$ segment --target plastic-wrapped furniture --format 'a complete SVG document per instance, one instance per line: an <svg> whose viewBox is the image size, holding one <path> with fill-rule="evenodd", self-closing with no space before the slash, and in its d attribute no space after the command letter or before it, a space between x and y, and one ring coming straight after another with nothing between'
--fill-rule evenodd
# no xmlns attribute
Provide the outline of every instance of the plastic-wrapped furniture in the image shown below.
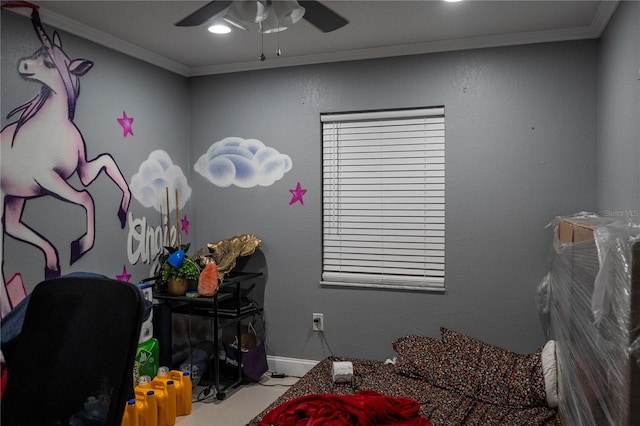
<svg viewBox="0 0 640 426"><path fill-rule="evenodd" d="M142 323L144 307L142 293L135 285L115 280L90 277L65 277L41 282L31 293L22 328L12 358L8 364L8 380L2 400L2 424L6 426L17 425L120 425L126 401L131 394L133 386L133 365Z"/></svg>
<svg viewBox="0 0 640 426"><path fill-rule="evenodd" d="M574 216L562 217L554 219L555 237L550 262L550 271L539 289L539 306L544 314L543 323L548 322L547 337L555 339L558 368L558 393L560 401L560 414L566 426L631 426L640 424L640 223L620 218L605 218L583 213Z"/></svg>

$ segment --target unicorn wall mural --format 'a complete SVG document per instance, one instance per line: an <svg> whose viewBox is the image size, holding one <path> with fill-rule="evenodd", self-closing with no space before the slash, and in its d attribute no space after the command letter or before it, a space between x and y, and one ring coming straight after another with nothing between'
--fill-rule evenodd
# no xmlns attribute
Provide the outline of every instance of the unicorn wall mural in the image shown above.
<svg viewBox="0 0 640 426"><path fill-rule="evenodd" d="M18 119L2 128L0 139L2 164L1 171L2 241L0 253L3 263L0 309L3 316L13 308L8 296L4 272L4 244L5 234L39 248L44 254L44 279L60 276L61 270L57 249L46 237L21 220L26 201L43 196L52 196L60 200L82 206L86 212L86 233L71 242L71 264L78 260L93 247L95 234L94 200L86 189L76 189L66 181L76 173L85 187L91 184L103 170L122 192L122 198L117 210L120 225L124 229L131 196L128 185L114 159L108 154L101 154L88 161L85 141L81 132L74 122L77 99L80 93L79 78L87 73L94 64L85 58L71 60L63 50L59 35L55 31L51 40L46 33L39 19L38 11L34 8L31 17L34 30L42 46L30 56L22 58L18 64L18 72L23 79L40 84L40 91L33 99L15 108L8 114L7 119L20 112Z"/></svg>

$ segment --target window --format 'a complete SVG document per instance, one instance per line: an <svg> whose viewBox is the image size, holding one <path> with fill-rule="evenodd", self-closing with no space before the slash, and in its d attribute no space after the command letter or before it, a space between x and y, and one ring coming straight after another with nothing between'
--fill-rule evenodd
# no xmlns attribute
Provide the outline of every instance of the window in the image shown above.
<svg viewBox="0 0 640 426"><path fill-rule="evenodd" d="M322 114L323 164L323 263L322 284L327 285L444 291L445 253L445 128L444 107L432 108L396 110L356 113Z"/></svg>

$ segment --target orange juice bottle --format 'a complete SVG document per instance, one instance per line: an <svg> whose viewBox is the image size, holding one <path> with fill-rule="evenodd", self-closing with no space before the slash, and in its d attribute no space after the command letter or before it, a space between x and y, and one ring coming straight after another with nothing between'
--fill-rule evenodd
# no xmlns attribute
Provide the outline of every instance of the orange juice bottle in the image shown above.
<svg viewBox="0 0 640 426"><path fill-rule="evenodd" d="M134 390L136 404L135 402L138 422L138 426L158 426L158 406L155 393L151 386L151 378L148 376L141 376L137 385Z"/></svg>
<svg viewBox="0 0 640 426"><path fill-rule="evenodd" d="M152 387L157 396L158 406L158 420L160 426L171 426L175 424L176 420L176 401L177 399L175 385L169 374L169 369L166 367L159 367L157 376L152 381Z"/></svg>
<svg viewBox="0 0 640 426"><path fill-rule="evenodd" d="M129 399L126 404L122 419L121 426L139 426L138 419L138 414L136 408L136 399Z"/></svg>
<svg viewBox="0 0 640 426"><path fill-rule="evenodd" d="M125 409L124 409L121 422L121 426L130 426L129 415L128 411L127 410L128 406L131 401L130 399L125 405ZM134 408L135 406L135 400L134 398L133 402Z"/></svg>
<svg viewBox="0 0 640 426"><path fill-rule="evenodd" d="M191 373L188 371L183 371L183 388L186 414L191 414L192 409L193 388L191 378Z"/></svg>
<svg viewBox="0 0 640 426"><path fill-rule="evenodd" d="M148 390L146 398L149 412L147 417L148 421L147 426L158 426L158 418L159 412L157 399L154 390Z"/></svg>
<svg viewBox="0 0 640 426"><path fill-rule="evenodd" d="M171 370L169 374L174 382L176 389L177 398L176 407L176 415L178 416L190 414L192 409L192 387L190 377L190 373L187 371Z"/></svg>

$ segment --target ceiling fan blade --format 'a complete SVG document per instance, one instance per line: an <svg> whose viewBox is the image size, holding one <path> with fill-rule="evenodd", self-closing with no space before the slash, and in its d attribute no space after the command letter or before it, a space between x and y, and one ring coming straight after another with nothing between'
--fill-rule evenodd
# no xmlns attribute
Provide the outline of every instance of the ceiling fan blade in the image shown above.
<svg viewBox="0 0 640 426"><path fill-rule="evenodd" d="M228 7L233 2L230 0L215 0L208 3L183 19L176 23L175 26L188 27L198 26L203 24L216 15Z"/></svg>
<svg viewBox="0 0 640 426"><path fill-rule="evenodd" d="M303 18L323 32L327 33L338 29L346 25L349 21L322 4L316 0L303 0L298 2L306 9Z"/></svg>

